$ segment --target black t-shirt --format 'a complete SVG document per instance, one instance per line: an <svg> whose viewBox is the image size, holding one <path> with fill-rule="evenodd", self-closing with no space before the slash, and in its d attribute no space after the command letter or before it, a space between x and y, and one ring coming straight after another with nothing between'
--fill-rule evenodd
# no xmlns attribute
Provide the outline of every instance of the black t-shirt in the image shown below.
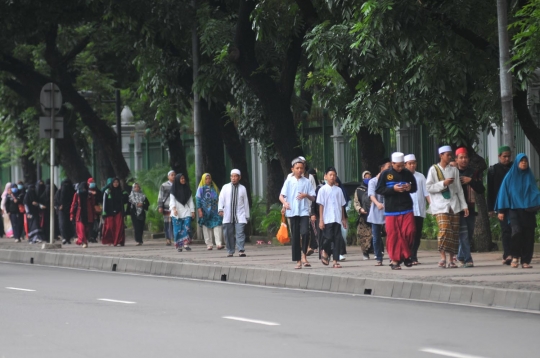
<svg viewBox="0 0 540 358"><path fill-rule="evenodd" d="M413 202L410 193L413 193L417 191L417 184L414 175L408 170L404 168L399 172L391 168L381 173L377 184L376 193L385 196L385 213L398 213L413 210ZM411 191L398 192L394 190L394 185L399 183L406 183L411 185Z"/></svg>

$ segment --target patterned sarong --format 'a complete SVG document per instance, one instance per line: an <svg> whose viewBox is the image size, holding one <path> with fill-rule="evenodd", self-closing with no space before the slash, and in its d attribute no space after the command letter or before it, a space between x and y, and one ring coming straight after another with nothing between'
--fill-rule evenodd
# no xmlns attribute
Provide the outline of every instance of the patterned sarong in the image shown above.
<svg viewBox="0 0 540 358"><path fill-rule="evenodd" d="M437 223L439 228L438 239L438 250L447 252L453 254L457 254L459 245L460 217L459 212L458 214L450 213L442 213L435 215Z"/></svg>

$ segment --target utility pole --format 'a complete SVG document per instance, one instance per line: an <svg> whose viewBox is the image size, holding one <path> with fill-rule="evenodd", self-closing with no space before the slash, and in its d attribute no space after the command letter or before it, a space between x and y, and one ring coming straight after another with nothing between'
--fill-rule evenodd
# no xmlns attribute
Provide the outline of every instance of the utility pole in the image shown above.
<svg viewBox="0 0 540 358"><path fill-rule="evenodd" d="M498 26L499 51L500 73L501 102L502 108L502 118L503 124L502 128L503 136L503 144L509 146L513 152L515 152L514 133L514 118L512 98L513 97L512 84L512 75L510 71L509 35L508 34L508 17L507 0L497 0Z"/></svg>
<svg viewBox="0 0 540 358"><path fill-rule="evenodd" d="M202 162L202 129L199 94L194 91L193 98L193 112L194 134L194 146L195 168L195 174L196 178L190 178L196 182L201 178L203 173ZM191 0L194 21L192 29L192 47L193 69L193 84L197 80L199 68L199 41L197 31L197 0Z"/></svg>

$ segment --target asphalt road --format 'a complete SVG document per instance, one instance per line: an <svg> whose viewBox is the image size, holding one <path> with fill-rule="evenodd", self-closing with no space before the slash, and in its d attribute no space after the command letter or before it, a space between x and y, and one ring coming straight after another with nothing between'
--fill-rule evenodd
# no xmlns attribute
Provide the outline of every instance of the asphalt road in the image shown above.
<svg viewBox="0 0 540 358"><path fill-rule="evenodd" d="M55 357L277 357L431 357L484 358L537 356L540 351L540 315L489 309L294 290L267 288L221 283L44 267L28 265L0 264L0 357Z"/></svg>

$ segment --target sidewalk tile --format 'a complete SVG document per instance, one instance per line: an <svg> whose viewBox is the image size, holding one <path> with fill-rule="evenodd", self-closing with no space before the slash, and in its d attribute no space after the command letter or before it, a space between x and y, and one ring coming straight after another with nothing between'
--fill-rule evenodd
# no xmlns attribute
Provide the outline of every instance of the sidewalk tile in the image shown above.
<svg viewBox="0 0 540 358"><path fill-rule="evenodd" d="M403 281L395 281L393 282L392 297L397 298L401 298L402 291L404 283Z"/></svg>
<svg viewBox="0 0 540 358"><path fill-rule="evenodd" d="M340 277L339 285L338 288L338 292L347 293L353 293L349 291L348 290L348 285L347 287L348 278L346 277Z"/></svg>
<svg viewBox="0 0 540 358"><path fill-rule="evenodd" d="M430 297L433 285L432 283L428 283L424 282L422 285L422 287L420 297L421 300L430 300Z"/></svg>
<svg viewBox="0 0 540 358"><path fill-rule="evenodd" d="M462 287L460 286L452 286L451 289L450 297L448 302L453 303L459 303L460 301L462 291Z"/></svg>
<svg viewBox="0 0 540 358"><path fill-rule="evenodd" d="M413 282L412 285L411 293L410 298L413 299L420 299L422 290L423 284L422 282Z"/></svg>
<svg viewBox="0 0 540 358"><path fill-rule="evenodd" d="M527 291L521 291L523 292L519 292L516 303L515 308L518 309L527 309L530 297L531 292Z"/></svg>
<svg viewBox="0 0 540 358"><path fill-rule="evenodd" d="M365 279L363 278L348 278L347 283L348 286L350 286L350 291L351 289L354 294L363 295L364 295L365 287Z"/></svg>
<svg viewBox="0 0 540 358"><path fill-rule="evenodd" d="M309 276L308 280L308 284L307 288L313 290L322 290L323 280L324 277L320 274L316 274L312 273Z"/></svg>
<svg viewBox="0 0 540 358"><path fill-rule="evenodd" d="M473 287L464 286L462 289L461 295L459 301L459 303L469 304L471 301L473 293Z"/></svg>
<svg viewBox="0 0 540 358"><path fill-rule="evenodd" d="M505 302L507 291L502 289L496 289L493 304L495 306L503 307L505 306Z"/></svg>
<svg viewBox="0 0 540 358"><path fill-rule="evenodd" d="M530 299L529 297L528 307L526 307L530 310L536 310L536 311L540 310L540 292L531 292Z"/></svg>
<svg viewBox="0 0 540 358"><path fill-rule="evenodd" d="M484 290L483 296L482 297L482 301L484 305L489 306L493 306L495 298L495 295L497 291L497 289L485 287Z"/></svg>
<svg viewBox="0 0 540 358"><path fill-rule="evenodd" d="M321 290L325 291L329 291L331 287L332 276L326 274L324 275L323 276L323 281L322 285Z"/></svg>
<svg viewBox="0 0 540 358"><path fill-rule="evenodd" d="M400 298L404 298L407 299L411 298L411 294L413 286L413 282L408 281L404 281L403 284L401 291Z"/></svg>
<svg viewBox="0 0 540 358"><path fill-rule="evenodd" d="M484 288L482 287L474 287L473 290L471 301L471 303L478 305L485 305L484 300L483 302Z"/></svg>

